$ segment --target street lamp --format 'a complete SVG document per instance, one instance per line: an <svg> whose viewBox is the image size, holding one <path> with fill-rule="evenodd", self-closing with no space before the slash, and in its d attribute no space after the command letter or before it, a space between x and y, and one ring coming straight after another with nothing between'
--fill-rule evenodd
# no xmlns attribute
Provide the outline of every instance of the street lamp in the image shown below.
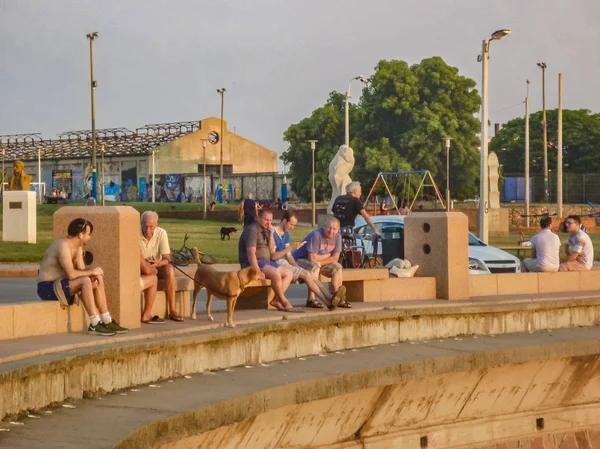
<svg viewBox="0 0 600 449"><path fill-rule="evenodd" d="M450 148L450 144L451 138L446 136L445 140L446 154L446 208L447 212L450 212L450 185L449 181L450 177L450 160L449 156Z"/></svg>
<svg viewBox="0 0 600 449"><path fill-rule="evenodd" d="M490 39L486 39L482 41L482 52L478 57L478 61L482 63L482 101L481 124L481 143L480 186L480 196L478 216L478 223L479 237L484 243L488 243L488 218L487 214L489 193L488 172L488 69L489 49L491 41L501 39L512 32L506 29L502 29L493 33Z"/></svg>
<svg viewBox="0 0 600 449"><path fill-rule="evenodd" d="M98 32L93 32L86 35L89 40L90 48L90 65L91 87L91 121L92 143L92 195L94 199L97 199L97 181L96 158L96 141L95 118L95 89L97 86L97 82L94 78L93 44L93 42L98 36Z"/></svg>
<svg viewBox="0 0 600 449"><path fill-rule="evenodd" d="M544 176L544 201L549 203L548 169L547 146L547 132L546 109L546 100L545 77L545 71L547 67L546 62L541 62L536 64L542 69L542 80L543 102L543 118L542 122L543 132L543 154Z"/></svg>
<svg viewBox="0 0 600 449"><path fill-rule="evenodd" d="M368 84L368 80L362 75L360 75L355 77L350 80L346 94L345 103L345 146L349 146L350 141L349 132L349 103L351 84L353 81L358 80L365 84Z"/></svg>
<svg viewBox="0 0 600 449"><path fill-rule="evenodd" d="M532 80L527 80L527 94L525 102L525 204L526 222L526 226L529 227L530 225L530 220L529 216L530 208L530 201L529 178L529 170L530 166L529 153L529 144L530 140L529 131L529 86Z"/></svg>
<svg viewBox="0 0 600 449"><path fill-rule="evenodd" d="M206 220L207 218L207 200L206 195L207 197L206 175L206 148L207 144L206 140L202 139L203 155L203 219Z"/></svg>
<svg viewBox="0 0 600 449"><path fill-rule="evenodd" d="M312 152L312 227L316 227L316 208L315 203L316 199L315 190L315 156L316 144L319 140L309 140L308 142L310 143Z"/></svg>
<svg viewBox="0 0 600 449"><path fill-rule="evenodd" d="M227 89L221 88L216 90L221 96L221 118L220 153L220 184L223 184L224 175L223 172L223 155L224 123L223 124L224 116L224 95Z"/></svg>
<svg viewBox="0 0 600 449"><path fill-rule="evenodd" d="M152 203L155 203L155 186L156 188L155 182L156 184L155 177L155 149L153 149L151 153L152 167Z"/></svg>

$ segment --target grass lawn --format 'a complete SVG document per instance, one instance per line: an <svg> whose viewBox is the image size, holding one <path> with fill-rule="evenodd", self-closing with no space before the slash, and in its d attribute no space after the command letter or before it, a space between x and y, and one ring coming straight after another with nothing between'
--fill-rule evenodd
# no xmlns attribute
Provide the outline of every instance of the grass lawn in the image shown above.
<svg viewBox="0 0 600 449"><path fill-rule="evenodd" d="M160 226L167 230L171 247L177 249L183 244L184 235L188 233L190 237L187 243L188 247L197 247L202 251L211 255L220 263L236 263L238 259L237 251L238 241L242 228L242 222L237 223L197 220L161 219ZM0 262L12 263L21 262L40 262L45 251L52 242L52 213L61 206L46 204L38 206L37 227L37 244L6 242L0 241ZM154 207L149 203L133 203L132 205L141 212L148 209L157 210L169 210L167 203L155 203ZM222 226L235 226L239 232L232 234L231 240L220 241L220 230ZM292 234L292 241L300 241L312 228L305 227L296 227ZM181 210L195 210L199 205L182 203L175 206L193 206L195 207Z"/></svg>

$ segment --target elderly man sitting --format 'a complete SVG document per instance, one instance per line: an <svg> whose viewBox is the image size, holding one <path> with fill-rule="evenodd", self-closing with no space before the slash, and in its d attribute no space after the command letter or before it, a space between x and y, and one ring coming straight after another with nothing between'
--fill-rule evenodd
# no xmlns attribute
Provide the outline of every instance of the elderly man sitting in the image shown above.
<svg viewBox="0 0 600 449"><path fill-rule="evenodd" d="M170 250L167 233L164 229L158 227L158 214L153 211L144 211L141 216L141 236L140 245L143 258L151 265L157 269L157 277L165 281L165 291L168 303L169 311L169 319L180 322L184 320L182 317L176 314L175 299L177 283L173 267L170 262ZM141 321L147 321L151 319L149 310L145 310Z"/></svg>
<svg viewBox="0 0 600 449"><path fill-rule="evenodd" d="M330 292L335 296L342 285L342 265L338 262L342 247L342 241L340 233L340 223L337 218L331 217L327 221L324 227L314 230L303 239L304 245L293 252L293 256L299 266L313 273L318 277L319 274L331 279L330 287ZM345 294L338 307L351 308L351 304L345 299ZM307 300L307 304L314 302L315 298L314 292L309 289Z"/></svg>

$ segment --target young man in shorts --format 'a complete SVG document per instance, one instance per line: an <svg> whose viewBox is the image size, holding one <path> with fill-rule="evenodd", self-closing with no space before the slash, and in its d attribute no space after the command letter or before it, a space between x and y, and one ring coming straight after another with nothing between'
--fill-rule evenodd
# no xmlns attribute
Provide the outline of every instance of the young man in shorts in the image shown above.
<svg viewBox="0 0 600 449"><path fill-rule="evenodd" d="M278 263L278 265L289 269L293 272L293 281L301 280L305 282L310 292L314 293L325 305L330 310L334 310L345 297L346 288L342 285L336 293L331 293L319 279L310 272L298 266L291 254L291 251L300 249L306 242L290 244L290 236L289 231L293 230L298 221L297 214L293 211L285 211L283 216L278 225L273 228L272 234L273 238L270 244L271 259ZM322 304L316 301L313 296L312 300L307 300L306 307L323 308Z"/></svg>
<svg viewBox="0 0 600 449"><path fill-rule="evenodd" d="M103 270L99 267L86 270L83 258L84 246L90 241L93 230L93 224L82 218L77 218L68 225L67 237L59 239L53 242L46 252L41 263L37 280L37 294L43 300L58 300L63 308L73 305L75 301L75 295L79 294L84 307L90 318L90 324L87 334L101 336L109 336L128 332L127 328L122 327L113 320L108 310L104 286Z"/></svg>

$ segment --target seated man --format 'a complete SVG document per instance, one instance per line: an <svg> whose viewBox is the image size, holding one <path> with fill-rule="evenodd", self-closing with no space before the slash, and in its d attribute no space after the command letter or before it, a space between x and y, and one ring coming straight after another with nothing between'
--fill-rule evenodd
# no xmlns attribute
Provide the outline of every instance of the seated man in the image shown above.
<svg viewBox="0 0 600 449"><path fill-rule="evenodd" d="M542 229L539 233L532 237L531 241L532 249L532 257L523 260L524 271L537 272L557 272L559 268L559 255L561 243L559 237L551 231L552 218L547 216L540 219L540 225Z"/></svg>
<svg viewBox="0 0 600 449"><path fill-rule="evenodd" d="M144 295L144 309L142 313L141 322L145 324L164 324L165 320L156 315L152 316L152 309L156 296L158 284L158 271L156 267L148 262L143 256L140 251L140 268L141 272L140 281L140 288Z"/></svg>
<svg viewBox="0 0 600 449"><path fill-rule="evenodd" d="M342 265L338 262L342 247L342 241L340 233L340 223L338 219L332 217L327 220L324 228L320 228L313 231L302 240L307 243L293 252L293 256L299 266L313 273L317 278L320 274L331 279L330 288L330 292L336 294L342 285ZM351 304L344 299L338 307L351 308ZM307 299L307 303L314 301L314 293L309 290Z"/></svg>
<svg viewBox="0 0 600 449"><path fill-rule="evenodd" d="M43 300L58 300L63 308L70 306L75 302L75 295L79 294L90 319L88 334L100 336L109 336L129 332L126 328L122 327L112 319L108 310L104 286L103 270L99 267L91 269L85 269L83 257L85 245L90 241L93 230L93 224L82 218L77 218L68 225L67 237L54 241L47 250L41 263L37 280L37 294Z"/></svg>
<svg viewBox="0 0 600 449"><path fill-rule="evenodd" d="M565 250L567 257L567 261L559 265L559 271L563 272L568 271L588 271L592 269L594 258L593 244L589 236L585 232L581 230L581 218L576 215L569 215L565 223L570 236L565 246Z"/></svg>
<svg viewBox="0 0 600 449"><path fill-rule="evenodd" d="M291 250L297 250L306 244L306 241L290 246L290 236L289 231L293 230L298 220L296 212L292 211L285 211L280 223L274 227L273 238L270 243L271 258L276 261L278 265L292 270L294 282L300 279L305 282L310 292L312 292L331 310L338 306L345 296L345 287L341 286L336 293L330 292L317 277L310 272L298 266L291 254ZM312 300L307 300L306 307L323 308L322 304L316 301L313 296Z"/></svg>
<svg viewBox="0 0 600 449"><path fill-rule="evenodd" d="M285 293L292 281L293 275L292 271L284 267L280 267L277 263L271 260L271 254L269 248L269 243L272 239L271 232L271 225L273 216L270 210L261 209L258 213L257 221L245 228L240 237L238 248L238 255L240 264L242 269L251 266L253 266L262 272L263 279L266 278L271 281L271 286L275 294L275 298L271 301L270 305L280 311L303 313L303 310L294 308L286 298Z"/></svg>
<svg viewBox="0 0 600 449"><path fill-rule="evenodd" d="M169 311L169 319L180 322L184 321L183 318L176 313L175 298L177 282L174 269L170 262L170 250L167 233L164 229L158 227L158 214L153 211L144 211L141 216L141 235L140 246L143 257L152 265L157 269L157 278L165 280L165 292L167 299Z"/></svg>

